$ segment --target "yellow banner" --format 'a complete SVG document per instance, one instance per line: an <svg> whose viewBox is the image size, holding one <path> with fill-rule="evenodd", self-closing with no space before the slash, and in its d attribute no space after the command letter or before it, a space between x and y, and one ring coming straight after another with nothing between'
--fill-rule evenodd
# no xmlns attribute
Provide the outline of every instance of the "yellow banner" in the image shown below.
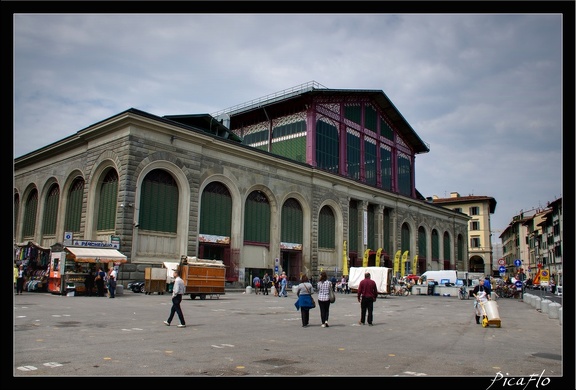
<svg viewBox="0 0 576 390"><path fill-rule="evenodd" d="M394 262L394 276L396 276L396 275L399 271L400 264L401 250L398 250L395 255Z"/></svg>
<svg viewBox="0 0 576 390"><path fill-rule="evenodd" d="M379 248L376 253L375 264L376 267L379 267L381 263L381 259L380 261L381 255L383 248Z"/></svg>
<svg viewBox="0 0 576 390"><path fill-rule="evenodd" d="M348 264L347 247L347 243L345 240L343 243L343 265L342 270L343 276L347 276L348 274Z"/></svg>
<svg viewBox="0 0 576 390"><path fill-rule="evenodd" d="M417 270L418 264L418 255L415 255L412 262L412 272L415 276L416 275L418 274Z"/></svg>
<svg viewBox="0 0 576 390"><path fill-rule="evenodd" d="M401 276L402 278L405 274L406 264L408 257L408 250L406 250L402 255L402 263L401 272Z"/></svg>
<svg viewBox="0 0 576 390"><path fill-rule="evenodd" d="M370 249L366 249L364 253L363 260L363 267L368 267L368 261Z"/></svg>

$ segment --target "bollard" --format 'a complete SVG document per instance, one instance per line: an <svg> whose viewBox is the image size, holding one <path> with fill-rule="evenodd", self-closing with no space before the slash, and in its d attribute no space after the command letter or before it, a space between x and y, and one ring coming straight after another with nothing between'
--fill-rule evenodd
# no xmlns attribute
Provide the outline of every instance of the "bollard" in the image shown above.
<svg viewBox="0 0 576 390"><path fill-rule="evenodd" d="M558 319L559 317L559 311L562 306L561 304L555 302L548 304L548 309L549 309L548 313L548 317L551 319Z"/></svg>
<svg viewBox="0 0 576 390"><path fill-rule="evenodd" d="M548 314L549 310L549 305L553 302L547 299L543 299L541 302L541 312L547 314Z"/></svg>
<svg viewBox="0 0 576 390"><path fill-rule="evenodd" d="M252 292L252 288L251 286L247 286L246 289L245 293L247 294L251 294Z"/></svg>
<svg viewBox="0 0 576 390"><path fill-rule="evenodd" d="M295 295L297 292L298 287L297 285L293 285L292 287L292 291Z"/></svg>
<svg viewBox="0 0 576 390"><path fill-rule="evenodd" d="M525 302L530 305L531 305L532 299L533 299L533 295L528 293L529 294L524 294L524 302Z"/></svg>
<svg viewBox="0 0 576 390"><path fill-rule="evenodd" d="M537 296L535 296L532 301L532 305L536 310L540 310L541 306L541 298Z"/></svg>
<svg viewBox="0 0 576 390"><path fill-rule="evenodd" d="M561 306L559 309L559 323L562 327L562 322L563 314L562 316L563 310Z"/></svg>

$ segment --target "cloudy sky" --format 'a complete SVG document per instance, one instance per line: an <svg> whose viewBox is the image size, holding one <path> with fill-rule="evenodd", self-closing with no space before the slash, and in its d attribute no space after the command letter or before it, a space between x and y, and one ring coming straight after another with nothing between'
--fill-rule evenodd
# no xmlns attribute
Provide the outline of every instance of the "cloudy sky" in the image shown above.
<svg viewBox="0 0 576 390"><path fill-rule="evenodd" d="M59 140L97 122L133 107L157 115L211 113L311 81L333 89L361 89L382 90L431 150L416 157L416 188L425 196L448 197L453 190L463 195L489 195L498 202L491 220L496 239L516 213L542 207L562 196L562 14L504 14L59 14L14 14L14 157L18 157Z"/></svg>

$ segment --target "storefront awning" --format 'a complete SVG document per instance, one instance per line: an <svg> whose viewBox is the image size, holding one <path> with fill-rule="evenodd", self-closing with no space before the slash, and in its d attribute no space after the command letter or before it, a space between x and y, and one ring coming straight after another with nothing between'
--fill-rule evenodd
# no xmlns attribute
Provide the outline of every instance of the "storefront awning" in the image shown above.
<svg viewBox="0 0 576 390"><path fill-rule="evenodd" d="M89 248L67 247L64 249L69 253L66 258L71 258L78 262L103 263L127 263L127 257L115 249L109 248Z"/></svg>

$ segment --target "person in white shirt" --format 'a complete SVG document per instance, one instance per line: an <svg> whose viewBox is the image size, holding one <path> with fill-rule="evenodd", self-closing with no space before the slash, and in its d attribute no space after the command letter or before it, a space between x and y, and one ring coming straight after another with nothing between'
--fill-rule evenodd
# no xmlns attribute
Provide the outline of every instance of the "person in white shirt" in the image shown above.
<svg viewBox="0 0 576 390"><path fill-rule="evenodd" d="M176 269L173 273L173 276L175 279L172 291L172 305L170 313L168 320L163 323L169 327L175 314L177 314L180 322L178 326L180 328L185 328L186 326L184 317L180 305L183 295L185 292L185 285L183 280L180 276L178 271Z"/></svg>

